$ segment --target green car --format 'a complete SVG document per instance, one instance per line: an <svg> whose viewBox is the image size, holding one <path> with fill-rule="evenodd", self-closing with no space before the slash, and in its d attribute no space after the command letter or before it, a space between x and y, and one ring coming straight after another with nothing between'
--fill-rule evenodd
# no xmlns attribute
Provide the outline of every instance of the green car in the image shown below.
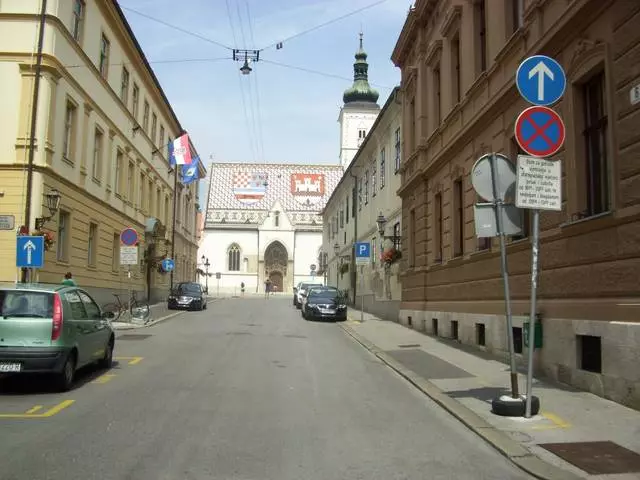
<svg viewBox="0 0 640 480"><path fill-rule="evenodd" d="M68 391L73 386L76 370L89 364L96 363L105 368L110 368L112 363L115 334L108 320L114 316L111 312L103 313L98 305L86 291L75 286L39 284L0 284L0 374L17 374L45 373L54 375L59 390Z"/></svg>

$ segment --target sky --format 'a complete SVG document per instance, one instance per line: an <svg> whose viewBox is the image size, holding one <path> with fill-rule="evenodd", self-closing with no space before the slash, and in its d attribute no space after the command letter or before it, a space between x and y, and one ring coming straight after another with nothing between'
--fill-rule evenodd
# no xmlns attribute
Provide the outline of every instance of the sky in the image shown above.
<svg viewBox="0 0 640 480"><path fill-rule="evenodd" d="M354 57L361 28L369 64L369 82L380 92L379 105L383 105L392 89L400 80L400 72L389 59L411 4L409 0L185 0L177 6L175 0L120 0L118 1L184 129L188 131L205 167L214 162L290 163L305 164L339 164L339 127L337 122L344 90L352 85ZM260 50L260 60L251 64L253 72L245 77L238 72L243 62L233 62L232 49ZM377 5L294 38L290 37L376 3ZM148 16L196 34L204 39L164 25ZM283 42L283 49L275 49L276 42Z"/></svg>

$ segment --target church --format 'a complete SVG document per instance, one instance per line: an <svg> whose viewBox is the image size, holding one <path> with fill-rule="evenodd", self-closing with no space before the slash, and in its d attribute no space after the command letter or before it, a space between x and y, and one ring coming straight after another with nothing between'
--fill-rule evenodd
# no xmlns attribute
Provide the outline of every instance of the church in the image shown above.
<svg viewBox="0 0 640 480"><path fill-rule="evenodd" d="M291 292L294 285L301 281L323 281L316 274L321 253L323 226L321 212L378 115L380 108L377 102L379 94L368 84L368 66L361 33L360 46L355 56L353 85L344 92L342 106L338 120L340 127L340 156L335 165L228 163L213 163L210 167L209 189L201 243L198 257L206 259L199 270L209 272L209 276L203 275L200 280L214 296L239 295L242 283L246 292L263 292L265 281L269 278L276 292Z"/></svg>

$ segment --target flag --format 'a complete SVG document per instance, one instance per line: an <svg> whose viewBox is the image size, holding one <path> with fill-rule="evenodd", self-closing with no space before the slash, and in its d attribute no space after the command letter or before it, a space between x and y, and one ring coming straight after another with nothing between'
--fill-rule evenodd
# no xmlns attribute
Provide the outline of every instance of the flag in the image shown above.
<svg viewBox="0 0 640 480"><path fill-rule="evenodd" d="M188 134L185 133L168 144L169 154L169 161L171 166L180 165L190 165L192 161Z"/></svg>
<svg viewBox="0 0 640 480"><path fill-rule="evenodd" d="M187 185L199 180L199 173L198 169L199 163L199 157L196 156L191 159L191 164L186 164L182 165L181 173L182 179L182 184Z"/></svg>

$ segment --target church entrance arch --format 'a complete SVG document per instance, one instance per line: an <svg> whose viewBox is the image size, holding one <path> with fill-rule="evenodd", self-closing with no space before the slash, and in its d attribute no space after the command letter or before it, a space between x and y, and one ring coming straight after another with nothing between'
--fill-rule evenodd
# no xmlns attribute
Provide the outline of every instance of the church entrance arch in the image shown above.
<svg viewBox="0 0 640 480"><path fill-rule="evenodd" d="M274 241L266 248L264 256L265 268L266 277L270 279L275 291L279 292L283 292L284 290L285 279L287 275L288 259L288 253L286 248L280 241Z"/></svg>

